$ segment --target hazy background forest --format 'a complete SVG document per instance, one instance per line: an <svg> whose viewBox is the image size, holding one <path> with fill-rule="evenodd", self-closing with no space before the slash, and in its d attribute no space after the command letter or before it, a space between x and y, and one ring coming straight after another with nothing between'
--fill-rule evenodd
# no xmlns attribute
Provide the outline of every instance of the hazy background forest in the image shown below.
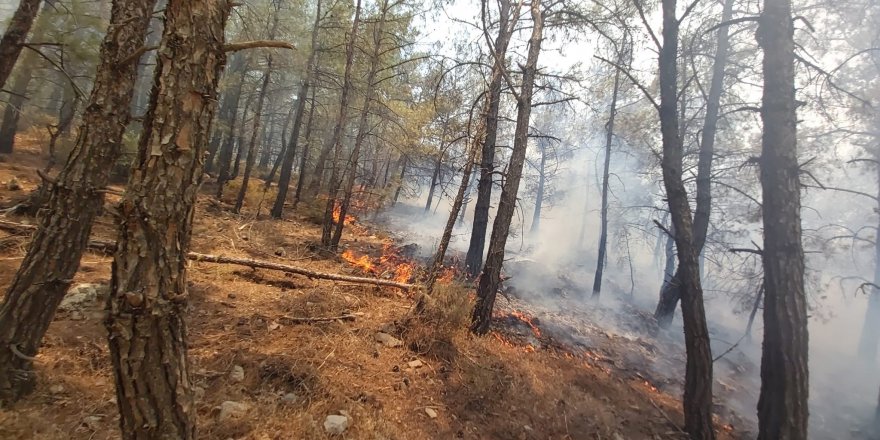
<svg viewBox="0 0 880 440"><path fill-rule="evenodd" d="M880 332L880 142L877 107L880 67L880 3L875 1L699 0L688 1L474 0L434 1L245 0L241 2L165 0L0 0L0 30L7 32L26 3L39 5L0 93L0 164L4 266L0 340L1 402L24 402L0 413L11 438L35 429L27 422L11 423L25 411L38 418L53 407L37 397L55 362L41 354L85 315L58 306L84 283L105 286L107 299L88 306L105 312L91 321L100 368L64 372L97 381L119 419L62 412L50 438L97 433L106 438L145 438L173 430L172 438L193 438L196 413L205 438L319 438L337 435L368 438L756 438L880 438L877 361ZM219 305L248 318L285 310L285 321L260 316L260 330L315 351L289 362L322 370L333 338L364 338L381 348L396 340L412 354L344 352L387 373L389 357L431 383L403 398L398 382L372 381L343 362L333 371L385 400L390 389L420 411L388 425L332 388L318 372L294 386L298 400L311 379L325 387L301 406L278 404L259 393L233 399L225 385L205 398L203 388L257 364L256 358L208 359L199 349L261 345L247 338L214 337L232 318L189 318ZM466 413L513 413L532 398L550 406L581 398L569 415L535 405L516 430ZM309 281L308 292L276 304L272 291L300 291L264 274L277 269ZM148 391L124 386L150 377L150 365L174 371ZM246 428L217 417L250 398ZM186 352L194 339L203 381L191 379ZM461 401L436 406L423 400L470 388ZM133 333L162 356L137 360ZM271 431L287 416L303 427L288 437ZM440 426L412 428L440 410L454 415ZM250 265L253 274L210 269L207 263ZM421 358L443 369L435 379L410 364ZM334 313L337 299L314 299L343 290L346 313ZM462 357L483 366L488 379L457 364ZM229 289L257 289L236 307ZM137 407L141 393L154 393L153 412ZM499 392L490 378L519 377ZM346 330L346 325L363 326L368 337ZM383 292L366 290L377 279Z"/></svg>

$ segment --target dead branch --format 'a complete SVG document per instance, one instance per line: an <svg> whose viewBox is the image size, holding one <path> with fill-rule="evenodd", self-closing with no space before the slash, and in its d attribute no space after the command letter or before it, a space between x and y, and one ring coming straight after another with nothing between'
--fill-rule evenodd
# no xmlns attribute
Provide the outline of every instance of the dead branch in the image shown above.
<svg viewBox="0 0 880 440"><path fill-rule="evenodd" d="M313 317L309 318L305 317L296 317L282 316L278 318L278 321L295 324L304 323L329 322L336 321L352 321L356 319L356 315L350 314L345 314L340 316L330 317Z"/></svg>
<svg viewBox="0 0 880 440"><path fill-rule="evenodd" d="M231 43L224 45L224 52L235 52L237 51L255 48L283 48L295 50L295 46L289 42L270 40L257 40L251 41Z"/></svg>
<svg viewBox="0 0 880 440"><path fill-rule="evenodd" d="M266 261L228 257L219 255L213 255L189 252L187 258L194 261L236 265L274 270L301 275L314 279L323 279L361 284L366 284L393 287L405 290L414 289L415 285L380 279L351 276L313 271L297 267ZM30 232L36 229L36 226L17 223L0 220L0 229L16 233ZM88 248L111 253L115 248L115 243L101 240L91 240L88 244Z"/></svg>

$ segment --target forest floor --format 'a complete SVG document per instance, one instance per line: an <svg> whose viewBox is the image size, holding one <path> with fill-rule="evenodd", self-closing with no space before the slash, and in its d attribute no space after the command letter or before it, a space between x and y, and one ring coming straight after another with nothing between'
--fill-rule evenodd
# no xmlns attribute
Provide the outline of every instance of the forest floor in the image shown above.
<svg viewBox="0 0 880 440"><path fill-rule="evenodd" d="M342 283L232 265L191 262L188 274L191 300L187 318L191 371L197 390L199 439L317 439L334 437L324 431L326 416L344 414L351 424L338 438L361 439L681 439L680 381L661 376L651 366L668 347L643 335L604 328L591 321L600 312L584 310L582 321L514 298L499 297L497 319L489 336L472 338L466 332L470 303L465 288L450 283L440 288L428 323L399 327L414 301L414 295L394 288ZM114 439L119 437L114 385L103 323L103 300L93 299L58 312L35 362L38 390L10 409L0 410L0 439ZM289 213L284 221L271 220L266 213L255 217L259 196L250 197L243 216L210 202L209 186L198 203L192 245L195 252L272 261L318 271L366 276L362 269L337 256L315 251L321 227L302 214ZM45 162L39 151L21 148L0 163L0 205L6 205L35 188L39 180L35 170ZM358 221L344 234L342 247L358 255L377 256L394 248L390 232ZM0 291L6 290L26 251L27 238L0 231ZM86 252L73 285L109 282L111 258L105 254ZM718 404L720 439L748 438L751 427ZM112 217L105 213L94 227L93 237L113 241L115 233ZM330 317L351 314L355 319L315 323L295 323L290 317ZM377 332L386 332L405 341L401 347L377 342ZM28 218L7 216L6 221L34 223ZM6 184L15 177L21 188Z"/></svg>

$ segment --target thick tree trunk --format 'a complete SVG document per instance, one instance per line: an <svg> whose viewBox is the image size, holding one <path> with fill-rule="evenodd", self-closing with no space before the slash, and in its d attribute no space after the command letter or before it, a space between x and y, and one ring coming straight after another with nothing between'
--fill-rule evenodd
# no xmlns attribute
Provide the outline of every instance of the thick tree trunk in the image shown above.
<svg viewBox="0 0 880 440"><path fill-rule="evenodd" d="M808 412L808 326L804 279L805 268L801 229L799 168L797 152L793 22L790 0L765 0L756 39L764 52L763 67L764 83L761 114L763 122L762 153L760 160L760 173L762 188L764 240L763 258L764 274L764 336L762 348L761 388L758 406L759 440L794 440L807 438Z"/></svg>
<svg viewBox="0 0 880 440"><path fill-rule="evenodd" d="M711 178L714 149L721 98L724 90L724 78L729 49L729 38L728 25L719 27L710 89L707 99L705 116L700 145L696 183L696 209L694 217L694 243L697 254L702 255L708 231L711 209ZM661 327L666 328L671 324L681 293L681 276L677 274L672 280L664 281L659 301L654 315ZM733 0L725 0L721 20L722 24L731 20L733 10Z"/></svg>
<svg viewBox="0 0 880 440"><path fill-rule="evenodd" d="M39 227L31 241L26 255L7 292L0 310L0 401L11 402L32 390L35 383L31 357L35 355L46 331L79 266L80 258L87 244L93 221L103 204L103 190L108 183L110 171L120 152L120 143L129 118L129 108L136 76L136 63L120 63L142 45L154 4L154 0L118 0L113 3L110 24L101 48L101 62L97 69L93 90L85 112L76 144L50 195L47 213L39 219Z"/></svg>
<svg viewBox="0 0 880 440"><path fill-rule="evenodd" d="M620 81L620 71L616 69L615 74L608 121L606 125L606 135L605 154L603 167L602 194L600 216L600 235L597 262L597 267L595 273L592 294L592 299L598 299L600 295L602 285L604 269L607 257L606 255L608 228L608 202L609 182L611 155L614 132L614 126L617 108L617 103Z"/></svg>
<svg viewBox="0 0 880 440"><path fill-rule="evenodd" d="M120 227L112 269L111 292L108 302L109 314L106 322L121 419L122 436L126 439L195 439L195 402L189 374L184 313L187 304L186 255L190 243L195 201L201 181L209 130L216 109L218 81L224 64L224 29L230 5L226 0L169 0L165 14L166 27L157 54L156 82L139 144L139 153L124 197L120 205Z"/></svg>
<svg viewBox="0 0 880 440"><path fill-rule="evenodd" d="M522 85L517 100L517 119L514 137L514 146L500 198L498 210L494 222L486 262L479 280L476 304L473 311L471 329L473 333L482 335L488 332L497 291L500 285L500 278L506 243L515 208L528 141L528 133L531 110L531 105L539 55L543 38L543 13L540 0L531 0L531 14L533 22L532 32L529 40L527 60L522 73ZM487 123L487 136L490 134Z"/></svg>
<svg viewBox="0 0 880 440"><path fill-rule="evenodd" d="M680 135L677 109L678 99L678 34L679 24L676 14L676 0L663 0L663 45L659 58L659 77L661 96L659 111L660 116L663 148L662 167L664 184L673 226L675 230L675 239L678 256L686 351L687 355L683 407L685 418L685 430L693 439L710 440L715 438L712 417L712 401L713 369L710 343L704 308L697 253L694 242L692 214L682 176L683 164L683 147Z"/></svg>
<svg viewBox="0 0 880 440"><path fill-rule="evenodd" d="M355 46L360 22L361 0L357 0L353 21L346 48L346 61L343 79L343 86L340 99L340 107L332 135L328 144L333 146L334 154L333 168L330 181L330 189L323 219L321 245L330 248L332 239L331 232L333 224L332 214L336 206L336 198L339 185L338 178L338 158L341 148L343 130L347 120L347 115L352 84L351 78ZM320 175L316 174L319 180Z"/></svg>
<svg viewBox="0 0 880 440"><path fill-rule="evenodd" d="M291 133L281 166L281 172L279 177L278 192L271 213L272 217L278 219L282 217L284 206L289 188L296 151L299 144L300 133L313 77L316 67L317 48L321 14L321 1L317 0L316 13L311 34L311 51L306 66L306 73L297 95L297 104ZM303 163L299 178L301 182L307 153L304 151L301 159ZM298 187L302 184L298 182L297 195L300 191ZM315 108L313 102L311 112Z"/></svg>
<svg viewBox="0 0 880 440"><path fill-rule="evenodd" d="M498 119L503 81L503 70L506 69L505 58L512 33L519 16L519 7L511 15L511 2L507 0L500 0L499 23L499 32L494 42L493 67L488 90L489 102L489 109L486 115L486 137L481 150L480 175L474 212L474 217L468 251L466 255L466 267L469 275L477 276L482 268L494 176L495 146L497 137ZM485 10L487 2L483 0L483 6Z"/></svg>
<svg viewBox="0 0 880 440"><path fill-rule="evenodd" d="M42 2L41 0L20 0L19 6L10 21L2 38L0 38L0 88L3 88L23 48L33 23L37 16Z"/></svg>
<svg viewBox="0 0 880 440"><path fill-rule="evenodd" d="M228 180L233 180L237 178L239 174L241 161L245 151L245 128L247 123L249 110L251 110L251 105L256 95L258 94L250 93L242 110L242 115L237 130L235 130L234 142L237 147L235 157L232 164L232 169ZM218 185L218 194L222 189L222 185Z"/></svg>
<svg viewBox="0 0 880 440"><path fill-rule="evenodd" d="M289 149L288 144L287 131L293 121L298 103L297 106L292 106L285 119L285 121L281 130L281 149L276 157L273 161L273 165L271 169L264 179L265 188L268 189L274 180L275 176ZM295 148L293 154L296 154Z"/></svg>
<svg viewBox="0 0 880 440"><path fill-rule="evenodd" d="M245 196L248 190L249 180L256 160L258 143L260 136L260 131L262 120L263 106L270 81L272 65L272 58L270 54L268 58L266 69L263 75L261 89L256 103L252 128L251 137L247 151L245 166L241 184L233 210L236 214L240 212L243 206ZM277 22L277 12L276 14L276 24Z"/></svg>
<svg viewBox="0 0 880 440"><path fill-rule="evenodd" d="M14 94L10 94L6 104L0 129L0 154L11 154L14 150L15 136L18 130L18 122L21 114L22 108L26 100L27 90L33 76L31 72L22 71L16 74L12 83L12 90ZM23 60L28 58L26 55Z"/></svg>

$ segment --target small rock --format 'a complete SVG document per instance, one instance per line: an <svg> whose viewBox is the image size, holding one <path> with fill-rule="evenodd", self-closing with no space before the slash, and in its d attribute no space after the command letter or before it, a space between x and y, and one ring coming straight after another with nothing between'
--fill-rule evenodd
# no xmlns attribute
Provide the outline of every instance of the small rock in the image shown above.
<svg viewBox="0 0 880 440"><path fill-rule="evenodd" d="M438 415L437 411L429 407L427 407L426 409L425 407L425 412L428 416L429 418L433 419L438 417Z"/></svg>
<svg viewBox="0 0 880 440"><path fill-rule="evenodd" d="M82 313L78 311L72 311L70 314L70 320L76 321L80 321L84 319L84 317Z"/></svg>
<svg viewBox="0 0 880 440"><path fill-rule="evenodd" d="M97 431L99 429L102 418L101 416L88 416L83 418L82 425L93 431Z"/></svg>
<svg viewBox="0 0 880 440"><path fill-rule="evenodd" d="M83 308L91 304L96 303L105 298L109 291L109 287L107 285L91 283L84 283L74 286L68 290L58 308L59 310L68 311Z"/></svg>
<svg viewBox="0 0 880 440"><path fill-rule="evenodd" d="M375 335L375 340L380 343L388 347L399 347L403 345L402 341L386 333L382 332L377 332Z"/></svg>
<svg viewBox="0 0 880 440"><path fill-rule="evenodd" d="M218 420L223 421L233 419L237 419L245 416L250 408L246 403L231 401L225 401L218 407L219 411Z"/></svg>
<svg viewBox="0 0 880 440"><path fill-rule="evenodd" d="M533 428L529 425L525 425L524 424L523 429L528 432L532 432L533 430Z"/></svg>
<svg viewBox="0 0 880 440"><path fill-rule="evenodd" d="M420 368L424 365L422 361L417 359L409 362L407 364L410 368L417 369L415 368Z"/></svg>
<svg viewBox="0 0 880 440"><path fill-rule="evenodd" d="M238 296L237 295L233 293L230 293L226 296L230 299L234 299Z"/></svg>
<svg viewBox="0 0 880 440"><path fill-rule="evenodd" d="M393 372L398 372L400 371L400 367L398 365L394 365L391 370Z"/></svg>
<svg viewBox="0 0 880 440"><path fill-rule="evenodd" d="M328 415L324 422L324 428L327 433L331 435L339 435L343 433L348 427L350 423L348 417L341 415Z"/></svg>
<svg viewBox="0 0 880 440"><path fill-rule="evenodd" d="M279 329L281 326L282 325L275 321L271 321L268 325L268 330L271 331Z"/></svg>
<svg viewBox="0 0 880 440"><path fill-rule="evenodd" d="M277 249L276 247L275 254L277 256L282 257L286 256L286 252L284 248L282 247L278 247Z"/></svg>
<svg viewBox="0 0 880 440"><path fill-rule="evenodd" d="M229 379L234 383L238 383L243 381L245 377L245 373L243 367L238 365L234 365L232 370L229 374Z"/></svg>
<svg viewBox="0 0 880 440"><path fill-rule="evenodd" d="M196 401L202 401L204 398L205 393L205 389L204 388L199 386L195 386L193 389L194 396Z"/></svg>
<svg viewBox="0 0 880 440"><path fill-rule="evenodd" d="M286 404L294 404L298 400L298 396L296 394L292 393L287 393L282 396L281 400Z"/></svg>
<svg viewBox="0 0 880 440"><path fill-rule="evenodd" d="M6 185L8 190L11 191L18 191L22 189L22 188L17 178L13 177L6 183Z"/></svg>
<svg viewBox="0 0 880 440"><path fill-rule="evenodd" d="M64 392L65 388L61 385L54 385L49 388L50 393L55 394L59 394Z"/></svg>

